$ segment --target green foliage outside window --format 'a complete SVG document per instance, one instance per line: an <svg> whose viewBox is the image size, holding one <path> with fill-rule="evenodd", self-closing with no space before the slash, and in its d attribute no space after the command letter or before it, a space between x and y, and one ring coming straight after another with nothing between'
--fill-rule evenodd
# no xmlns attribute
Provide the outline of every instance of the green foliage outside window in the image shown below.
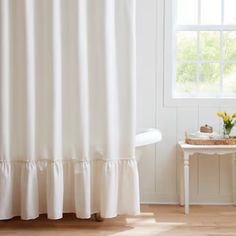
<svg viewBox="0 0 236 236"><path fill-rule="evenodd" d="M197 32L191 32L185 31L177 33L177 46L176 57L177 61L176 72L176 77L177 91L182 92L201 92L216 93L220 91L220 62L221 58L220 41L220 32L216 31L212 32L200 32L199 37L199 49L197 49ZM223 58L224 62L223 71L223 88L224 92L236 93L236 63L234 64L236 60L236 32L223 32ZM214 61L214 63L208 63L205 61ZM229 63L230 61L234 61L233 63ZM198 79L197 77L197 69L198 71ZM199 63L192 63L196 61ZM198 87L196 82L198 80Z"/></svg>

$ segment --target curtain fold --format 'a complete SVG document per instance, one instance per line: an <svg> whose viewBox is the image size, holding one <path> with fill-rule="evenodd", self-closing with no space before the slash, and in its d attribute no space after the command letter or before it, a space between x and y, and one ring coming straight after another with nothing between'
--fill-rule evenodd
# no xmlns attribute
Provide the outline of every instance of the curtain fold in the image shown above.
<svg viewBox="0 0 236 236"><path fill-rule="evenodd" d="M58 219L63 217L63 213L74 212L78 218L89 218L92 213L100 212L103 217L108 218L121 214L129 214L134 215L139 213L139 189L137 163L135 157L135 95L136 86L135 79L135 0L21 0L0 0L0 113L0 219L8 219L18 215L23 219L35 219L42 213L47 213L49 219Z"/></svg>

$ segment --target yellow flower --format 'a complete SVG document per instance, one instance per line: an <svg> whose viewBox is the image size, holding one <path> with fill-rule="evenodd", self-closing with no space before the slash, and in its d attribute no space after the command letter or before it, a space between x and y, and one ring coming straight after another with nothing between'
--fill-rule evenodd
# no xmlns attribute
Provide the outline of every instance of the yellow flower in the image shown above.
<svg viewBox="0 0 236 236"><path fill-rule="evenodd" d="M227 114L224 118L224 122L226 122L230 120L230 116L228 115Z"/></svg>
<svg viewBox="0 0 236 236"><path fill-rule="evenodd" d="M221 112L217 112L217 116L220 117L224 118L222 117L225 115Z"/></svg>
<svg viewBox="0 0 236 236"><path fill-rule="evenodd" d="M236 114L235 112L232 116L232 118L236 118Z"/></svg>

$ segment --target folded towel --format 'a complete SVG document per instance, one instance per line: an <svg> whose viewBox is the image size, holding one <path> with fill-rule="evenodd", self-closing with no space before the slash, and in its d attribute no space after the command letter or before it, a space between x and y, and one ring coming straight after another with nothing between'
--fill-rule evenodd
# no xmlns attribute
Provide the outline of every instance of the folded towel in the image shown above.
<svg viewBox="0 0 236 236"><path fill-rule="evenodd" d="M222 137L217 133L216 132L210 133L206 133L198 131L194 133L191 133L189 136L189 138L195 139L193 138L198 139L207 139L205 140L212 139L219 139Z"/></svg>

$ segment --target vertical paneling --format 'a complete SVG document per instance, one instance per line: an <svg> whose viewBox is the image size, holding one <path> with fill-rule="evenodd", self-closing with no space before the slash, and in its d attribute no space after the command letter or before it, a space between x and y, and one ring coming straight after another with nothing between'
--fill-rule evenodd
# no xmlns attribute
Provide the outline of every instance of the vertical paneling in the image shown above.
<svg viewBox="0 0 236 236"><path fill-rule="evenodd" d="M182 108L182 107L177 109L177 134L176 141L183 140L185 136L185 132L190 133L195 132L198 128L198 111L199 113L198 107L188 107ZM190 193L191 193L190 197L197 194L198 192L198 155L193 155L195 156L190 158ZM183 171L182 166L183 165L182 154L181 150L178 147L177 152L177 170ZM177 174L177 184L181 184L180 183L181 179L179 179L181 174ZM180 186L178 185L177 186L178 190L180 190Z"/></svg>
<svg viewBox="0 0 236 236"><path fill-rule="evenodd" d="M181 107L177 109L177 121L176 119L177 125L177 140L183 140L185 136L185 132L191 133L196 131L198 128L198 107Z"/></svg>
<svg viewBox="0 0 236 236"><path fill-rule="evenodd" d="M155 125L155 105L156 103L155 98L156 94L155 87L156 82L155 75L156 59L155 61L156 33L156 0L150 0L149 1L143 0L137 0L137 41L136 39L137 46L137 95L137 125L142 128L149 127Z"/></svg>
<svg viewBox="0 0 236 236"><path fill-rule="evenodd" d="M219 157L214 157L205 155L201 155L199 158L199 187L198 185L200 195L209 195L218 194L220 190L219 183L220 178L220 174L219 169L220 171L219 161L220 161ZM207 124L213 126L214 131L219 132L219 121L216 114L218 110L217 106L213 108L211 107L199 107L199 126L201 126Z"/></svg>
<svg viewBox="0 0 236 236"><path fill-rule="evenodd" d="M228 157L229 158L223 157L221 157L220 160L220 184L219 182L220 195L230 195L232 192L232 158L229 154Z"/></svg>
<svg viewBox="0 0 236 236"><path fill-rule="evenodd" d="M155 100L156 92L155 88L156 83L155 72L156 62L155 58L156 36L156 0L150 0L148 1L144 0L138 0L137 3L137 105L137 131L141 130L146 128L155 127L156 107L156 98ZM155 192L155 171L155 148L153 144L152 146L144 148L142 158L139 163L140 175L140 183L141 193L151 192ZM141 200L145 201L141 195Z"/></svg>
<svg viewBox="0 0 236 236"><path fill-rule="evenodd" d="M201 155L199 158L199 194L202 195L209 195L218 194L219 192L219 158L213 157L214 156Z"/></svg>
<svg viewBox="0 0 236 236"><path fill-rule="evenodd" d="M176 121L176 108L160 108L158 113L159 117L159 126L163 135L163 139L161 143L159 143L158 148L156 175L157 190L158 194L163 195L171 195L169 194L176 195Z"/></svg>
<svg viewBox="0 0 236 236"><path fill-rule="evenodd" d="M155 182L156 184L155 173L156 171L154 163L155 163L155 149L154 145L150 145L152 146L147 146L143 148L142 149L141 157L139 163L140 184L141 188L141 192L144 193L149 192L147 193L154 192L155 192Z"/></svg>

